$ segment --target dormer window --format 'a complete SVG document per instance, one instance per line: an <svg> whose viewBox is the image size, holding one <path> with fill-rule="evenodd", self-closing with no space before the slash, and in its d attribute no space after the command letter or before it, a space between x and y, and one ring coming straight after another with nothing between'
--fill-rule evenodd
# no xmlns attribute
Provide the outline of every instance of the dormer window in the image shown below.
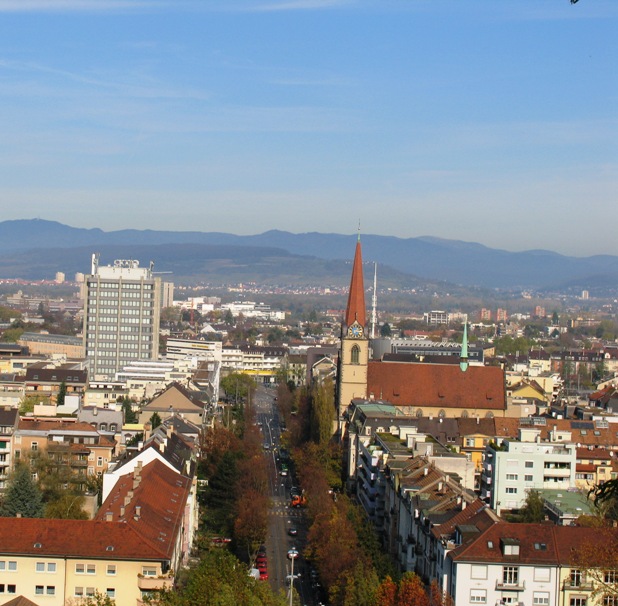
<svg viewBox="0 0 618 606"><path fill-rule="evenodd" d="M501 546L502 552L504 556L519 556L520 551L520 547L519 542L515 539L503 538L505 539L501 539Z"/></svg>

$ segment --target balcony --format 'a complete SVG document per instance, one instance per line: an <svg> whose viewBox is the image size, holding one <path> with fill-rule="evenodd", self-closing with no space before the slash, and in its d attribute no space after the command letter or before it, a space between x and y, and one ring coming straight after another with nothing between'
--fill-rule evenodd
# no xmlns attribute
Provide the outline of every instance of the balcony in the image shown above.
<svg viewBox="0 0 618 606"><path fill-rule="evenodd" d="M138 575L138 588L143 591L149 591L161 589L171 589L174 585L174 576L164 575L159 577Z"/></svg>
<svg viewBox="0 0 618 606"><path fill-rule="evenodd" d="M509 582L500 581L496 581L495 590L518 591L525 591L525 581Z"/></svg>
<svg viewBox="0 0 618 606"><path fill-rule="evenodd" d="M593 586L592 581L586 581L571 579L564 579L562 586L562 590L565 591L573 590L574 591L588 591L592 590Z"/></svg>

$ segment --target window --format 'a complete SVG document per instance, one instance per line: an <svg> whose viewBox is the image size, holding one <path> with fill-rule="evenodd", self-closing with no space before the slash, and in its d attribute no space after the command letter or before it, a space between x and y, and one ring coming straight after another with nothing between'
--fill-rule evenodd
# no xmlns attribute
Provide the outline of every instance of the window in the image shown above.
<svg viewBox="0 0 618 606"><path fill-rule="evenodd" d="M475 439L473 438L466 438L466 447L474 447L475 445Z"/></svg>
<svg viewBox="0 0 618 606"><path fill-rule="evenodd" d="M533 592L533 606L549 606L549 592Z"/></svg>
<svg viewBox="0 0 618 606"><path fill-rule="evenodd" d="M509 481L517 481L518 479L518 475L516 474L510 473L509 475L507 472L506 476L506 480Z"/></svg>
<svg viewBox="0 0 618 606"><path fill-rule="evenodd" d="M533 482L533 475L525 475L524 480L525 478L525 482Z"/></svg>
<svg viewBox="0 0 618 606"><path fill-rule="evenodd" d="M503 566L503 583L506 585L518 585L518 575L519 571L518 567L512 566Z"/></svg>
<svg viewBox="0 0 618 606"><path fill-rule="evenodd" d="M541 582L546 582L550 581L550 567L534 567L534 581Z"/></svg>
<svg viewBox="0 0 618 606"><path fill-rule="evenodd" d="M87 597L92 597L95 595L95 591L94 587L86 587L86 591L85 592Z"/></svg>
<svg viewBox="0 0 618 606"><path fill-rule="evenodd" d="M506 487L505 491L507 495L508 494L517 494L517 488L515 487Z"/></svg>
<svg viewBox="0 0 618 606"><path fill-rule="evenodd" d="M107 588L106 591L107 596L111 598L115 598L116 594L115 593L115 588Z"/></svg>
<svg viewBox="0 0 618 606"><path fill-rule="evenodd" d="M532 461L526 461L525 463L525 467L528 468L533 468L534 466L534 462Z"/></svg>
<svg viewBox="0 0 618 606"><path fill-rule="evenodd" d="M582 582L582 571L578 569L572 569L570 573L570 583L571 587L580 587Z"/></svg>
<svg viewBox="0 0 618 606"><path fill-rule="evenodd" d="M16 592L16 585L14 584L8 584L7 587L7 593L10 594L15 594Z"/></svg>
<svg viewBox="0 0 618 606"><path fill-rule="evenodd" d="M96 572L96 565L92 564L88 564L87 567L87 571L86 569L87 574L95 574Z"/></svg>
<svg viewBox="0 0 618 606"><path fill-rule="evenodd" d="M55 573L56 571L56 563L48 563L47 566L47 571L51 573Z"/></svg>
<svg viewBox="0 0 618 606"><path fill-rule="evenodd" d="M84 564L76 564L75 567L75 573L78 574L84 574L85 572L85 568Z"/></svg>
<svg viewBox="0 0 618 606"><path fill-rule="evenodd" d="M38 449L38 442L32 442L31 445L31 450L33 451L37 451Z"/></svg>
<svg viewBox="0 0 618 606"><path fill-rule="evenodd" d="M35 595L43 595L44 593L44 586L42 585L38 585L36 586L35 587Z"/></svg>
<svg viewBox="0 0 618 606"><path fill-rule="evenodd" d="M17 562L15 561L9 561L8 564L8 570L11 571L17 571Z"/></svg>
<svg viewBox="0 0 618 606"><path fill-rule="evenodd" d="M45 563L43 562L37 562L35 566L36 572L45 572Z"/></svg>
<svg viewBox="0 0 618 606"><path fill-rule="evenodd" d="M586 601L587 603L586 597L582 596L574 596L570 598L569 606L586 606Z"/></svg>
<svg viewBox="0 0 618 606"><path fill-rule="evenodd" d="M82 597L84 594L84 588L82 587L75 587L74 594L75 597Z"/></svg>
<svg viewBox="0 0 618 606"><path fill-rule="evenodd" d="M618 581L618 571L614 570L608 570L604 572L604 582L607 584L616 584Z"/></svg>
<svg viewBox="0 0 618 606"><path fill-rule="evenodd" d="M474 565L474 563L471 567L471 579L487 579L487 565Z"/></svg>
<svg viewBox="0 0 618 606"><path fill-rule="evenodd" d="M142 575L145 576L157 576L157 568L153 566L143 566L142 569Z"/></svg>
<svg viewBox="0 0 618 606"><path fill-rule="evenodd" d="M360 364L360 348L356 345L352 347L351 352L351 363L354 364Z"/></svg>
<svg viewBox="0 0 618 606"><path fill-rule="evenodd" d="M618 600L616 596L609 594L603 596L602 602L602 606L618 606Z"/></svg>
<svg viewBox="0 0 618 606"><path fill-rule="evenodd" d="M46 586L46 595L54 596L55 594L55 586Z"/></svg>
<svg viewBox="0 0 618 606"><path fill-rule="evenodd" d="M485 604L487 600L486 591L485 589L471 589L470 594L470 603L477 604Z"/></svg>
<svg viewBox="0 0 618 606"><path fill-rule="evenodd" d="M107 575L116 575L116 565L110 564L108 564L107 567L107 572L106 570Z"/></svg>

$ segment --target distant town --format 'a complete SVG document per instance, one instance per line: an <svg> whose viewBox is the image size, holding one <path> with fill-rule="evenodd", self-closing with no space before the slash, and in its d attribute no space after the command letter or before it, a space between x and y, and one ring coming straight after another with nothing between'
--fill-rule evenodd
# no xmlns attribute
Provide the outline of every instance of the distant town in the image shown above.
<svg viewBox="0 0 618 606"><path fill-rule="evenodd" d="M592 297L589 290L552 296L527 291L507 296L381 288L376 266L363 263L361 240L350 253L350 281L347 287L174 284L173 275L125 258L106 265L93 253L89 272L42 281L0 279L0 598L14 605L211 604L192 600L193 593L234 596L227 603L283 604L452 605L616 606L618 592L618 301Z"/></svg>

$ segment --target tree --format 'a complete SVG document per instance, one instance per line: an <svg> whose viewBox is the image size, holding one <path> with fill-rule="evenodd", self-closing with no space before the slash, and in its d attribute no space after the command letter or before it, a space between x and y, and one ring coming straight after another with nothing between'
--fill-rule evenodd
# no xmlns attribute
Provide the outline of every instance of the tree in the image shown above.
<svg viewBox="0 0 618 606"><path fill-rule="evenodd" d="M406 572L399 583L397 601L397 606L429 606L429 599L422 581L420 577L414 573L410 572Z"/></svg>
<svg viewBox="0 0 618 606"><path fill-rule="evenodd" d="M0 514L4 517L16 517L19 513L22 517L31 518L39 518L43 517L44 508L41 492L32 476L31 470L28 465L20 462L12 473L9 479L7 488L0 509Z"/></svg>
<svg viewBox="0 0 618 606"><path fill-rule="evenodd" d="M115 600L105 594L100 593L99 591L95 591L95 595L81 598L71 598L66 602L66 606L116 606Z"/></svg>
<svg viewBox="0 0 618 606"><path fill-rule="evenodd" d="M229 326L234 326L235 322L234 317L230 309L228 309L225 314L224 319L224 323Z"/></svg>
<svg viewBox="0 0 618 606"><path fill-rule="evenodd" d="M36 396L30 395L25 397L20 401L19 408L19 412L21 416L26 415L33 412L35 406L45 401L47 399L42 396Z"/></svg>
<svg viewBox="0 0 618 606"><path fill-rule="evenodd" d="M124 418L124 424L134 424L138 422L138 418L137 414L133 410L132 405L132 401L126 396L122 401L122 407Z"/></svg>
<svg viewBox="0 0 618 606"><path fill-rule="evenodd" d="M59 389L56 398L56 405L59 406L63 406L65 402L66 392L67 394L67 389L65 381L62 381L59 387Z"/></svg>
<svg viewBox="0 0 618 606"><path fill-rule="evenodd" d="M545 520L544 506L544 502L539 492L533 489L528 491L525 502L525 504L521 509L522 522L529 523L539 523Z"/></svg>
<svg viewBox="0 0 618 606"><path fill-rule="evenodd" d="M90 517L83 507L85 503L85 497L80 494L73 494L67 491L58 499L45 505L45 517L56 519L69 519L86 520Z"/></svg>
<svg viewBox="0 0 618 606"><path fill-rule="evenodd" d="M378 587L376 594L376 606L396 606L397 585L390 576L387 576Z"/></svg>
<svg viewBox="0 0 618 606"><path fill-rule="evenodd" d="M162 422L162 420L159 414L155 411L151 416L149 420L150 423L153 430L160 426Z"/></svg>
<svg viewBox="0 0 618 606"><path fill-rule="evenodd" d="M385 323L381 326L380 331L381 338L382 337L387 338L391 336L392 332L390 324L386 323Z"/></svg>

